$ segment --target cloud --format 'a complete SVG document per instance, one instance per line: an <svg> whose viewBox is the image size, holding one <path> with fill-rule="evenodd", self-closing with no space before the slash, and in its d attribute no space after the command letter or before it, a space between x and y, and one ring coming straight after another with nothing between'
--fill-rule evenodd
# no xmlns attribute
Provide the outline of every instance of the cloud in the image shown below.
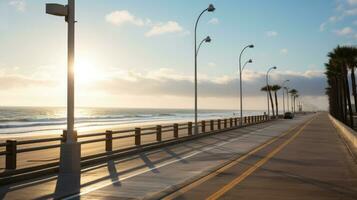
<svg viewBox="0 0 357 200"><path fill-rule="evenodd" d="M280 53L283 54L287 54L288 53L288 49L284 48L280 50Z"/></svg>
<svg viewBox="0 0 357 200"><path fill-rule="evenodd" d="M169 22L159 24L152 26L152 28L146 33L145 34L146 37L149 37L156 36L168 33L174 33L181 32L184 30L177 22L173 21L167 21Z"/></svg>
<svg viewBox="0 0 357 200"><path fill-rule="evenodd" d="M193 76L179 73L171 69L163 68L159 70L143 73L141 73L131 71L126 74L132 78L126 78L115 76L107 80L102 80L94 84L93 85L94 89L98 89L101 91L105 91L111 94L123 95L170 96L191 97L193 92ZM282 77L290 80L289 85L291 88L293 87L300 91L300 95L317 96L324 95L324 89L326 86L326 80L323 71L310 70L305 72L275 72L270 75L270 80L272 84L280 84L282 81ZM227 76L208 76L200 73L198 80L198 87L199 95L203 97L213 97L218 98L235 97L237 94L238 79L235 75ZM265 72L259 72L250 70L246 70L243 76L245 92L246 96L259 96L264 95L260 90L261 87L265 85Z"/></svg>
<svg viewBox="0 0 357 200"><path fill-rule="evenodd" d="M145 24L144 20L141 19L136 17L126 10L123 10L119 11L115 11L110 13L105 16L106 21L116 26L120 26L126 24L133 24L137 26L144 26ZM149 21L148 19L147 21Z"/></svg>
<svg viewBox="0 0 357 200"><path fill-rule="evenodd" d="M271 37L276 37L278 34L278 32L271 30L273 31L268 31L266 32L266 36Z"/></svg>
<svg viewBox="0 0 357 200"><path fill-rule="evenodd" d="M10 0L9 3L9 5L13 7L17 10L23 12L26 10L26 1L24 0Z"/></svg>
<svg viewBox="0 0 357 200"><path fill-rule="evenodd" d="M348 4L353 5L357 5L357 0L347 0Z"/></svg>
<svg viewBox="0 0 357 200"><path fill-rule="evenodd" d="M168 33L183 33L180 35L184 36L190 34L190 32L181 27L178 22L174 21L160 22L152 22L152 20L148 18L144 19L137 17L128 11L126 10L121 10L117 11L114 11L110 13L105 16L105 20L109 23L116 26L121 26L127 24L131 24L140 27L149 27L150 29L145 34L146 37L149 37L161 35Z"/></svg>
<svg viewBox="0 0 357 200"><path fill-rule="evenodd" d="M213 18L207 22L210 24L216 25L219 24L219 19L217 18Z"/></svg>
<svg viewBox="0 0 357 200"><path fill-rule="evenodd" d="M327 25L327 22L323 22L325 23L321 23L319 29L321 32L325 30Z"/></svg>
<svg viewBox="0 0 357 200"><path fill-rule="evenodd" d="M336 13L332 16L328 18L325 22L321 23L319 28L321 32L325 30L328 25L332 25L337 23L338 22L342 21L346 18L357 15L357 8L355 7L357 0L338 0L337 3L337 5L335 11Z"/></svg>
<svg viewBox="0 0 357 200"><path fill-rule="evenodd" d="M216 63L212 62L209 62L208 65L210 67L216 67L217 66Z"/></svg>
<svg viewBox="0 0 357 200"><path fill-rule="evenodd" d="M353 8L355 9L349 9L344 11L344 14L348 16L353 16L357 15L357 8Z"/></svg>
<svg viewBox="0 0 357 200"><path fill-rule="evenodd" d="M337 35L342 36L344 36L352 34L354 32L352 28L350 27L345 27L339 30L336 30L334 31Z"/></svg>
<svg viewBox="0 0 357 200"><path fill-rule="evenodd" d="M0 75L0 89L5 90L12 89L16 89L26 87L49 87L54 86L57 82L52 80L42 79L37 79L32 77L28 77L20 75L6 75L2 74L4 75Z"/></svg>

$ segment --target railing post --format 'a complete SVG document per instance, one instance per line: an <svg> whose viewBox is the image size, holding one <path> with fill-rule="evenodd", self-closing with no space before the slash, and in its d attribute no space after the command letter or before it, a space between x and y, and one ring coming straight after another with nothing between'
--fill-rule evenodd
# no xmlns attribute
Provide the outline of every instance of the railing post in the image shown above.
<svg viewBox="0 0 357 200"><path fill-rule="evenodd" d="M244 119L244 124L248 123L247 122L247 117L245 115L243 119Z"/></svg>
<svg viewBox="0 0 357 200"><path fill-rule="evenodd" d="M161 125L157 125L156 128L156 140L160 142L162 141L162 126Z"/></svg>
<svg viewBox="0 0 357 200"><path fill-rule="evenodd" d="M224 119L224 128L227 128L227 119Z"/></svg>
<svg viewBox="0 0 357 200"><path fill-rule="evenodd" d="M214 129L214 120L210 120L210 130L213 131Z"/></svg>
<svg viewBox="0 0 357 200"><path fill-rule="evenodd" d="M140 145L141 143L141 128L135 128L135 145Z"/></svg>
<svg viewBox="0 0 357 200"><path fill-rule="evenodd" d="M174 138L178 138L178 125L179 124L175 123L174 122L173 127L174 131L173 129L174 134Z"/></svg>
<svg viewBox="0 0 357 200"><path fill-rule="evenodd" d="M230 128L234 127L233 126L233 120L234 119L230 118Z"/></svg>
<svg viewBox="0 0 357 200"><path fill-rule="evenodd" d="M221 128L221 119L216 120L218 121L218 130L222 129Z"/></svg>
<svg viewBox="0 0 357 200"><path fill-rule="evenodd" d="M202 120L201 125L202 125L201 129L203 134L205 131L206 125L205 120Z"/></svg>
<svg viewBox="0 0 357 200"><path fill-rule="evenodd" d="M238 118L234 118L234 123L236 128L238 124Z"/></svg>
<svg viewBox="0 0 357 200"><path fill-rule="evenodd" d="M7 151L6 158L6 167L5 167L7 170L16 169L17 161L17 141L15 140L7 140L6 143L6 153Z"/></svg>
<svg viewBox="0 0 357 200"><path fill-rule="evenodd" d="M106 133L105 138L106 136L105 147L106 151L109 152L113 150L112 145L113 137L112 139L113 132L111 130L107 130Z"/></svg>
<svg viewBox="0 0 357 200"><path fill-rule="evenodd" d="M192 135L192 122L188 122L188 135Z"/></svg>

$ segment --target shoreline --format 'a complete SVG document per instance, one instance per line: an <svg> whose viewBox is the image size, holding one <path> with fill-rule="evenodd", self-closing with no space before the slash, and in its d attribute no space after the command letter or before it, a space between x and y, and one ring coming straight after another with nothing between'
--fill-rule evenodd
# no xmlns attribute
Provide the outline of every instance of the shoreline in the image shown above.
<svg viewBox="0 0 357 200"><path fill-rule="evenodd" d="M104 132L107 130L123 130L130 129L138 127L142 128L147 127L158 125L166 125L176 123L183 123L191 121L189 120L176 120L172 119L174 120L161 120L146 122L136 122L123 124L113 125L108 125L108 127L98 128L100 127L86 127L85 130L78 131L78 135L84 135L88 134ZM3 141L11 139L18 140L35 139L48 138L55 137L59 137L62 133L62 132L58 130L56 131L39 131L27 133L16 133L5 135L6 134L2 135L0 133L0 142L5 142ZM214 118L206 118L200 120L218 119L216 117Z"/></svg>

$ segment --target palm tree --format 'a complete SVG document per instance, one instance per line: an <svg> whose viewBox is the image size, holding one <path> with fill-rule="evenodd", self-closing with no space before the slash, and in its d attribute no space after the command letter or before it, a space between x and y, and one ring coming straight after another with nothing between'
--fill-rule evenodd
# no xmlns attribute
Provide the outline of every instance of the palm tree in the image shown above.
<svg viewBox="0 0 357 200"><path fill-rule="evenodd" d="M334 61L330 59L329 63L325 63L326 70L325 75L326 73L328 86L326 89L326 94L328 95L329 101L329 109L331 114L338 119L343 122L347 124L347 102L346 98L345 93L342 70Z"/></svg>
<svg viewBox="0 0 357 200"><path fill-rule="evenodd" d="M291 94L292 102L293 106L292 104L292 109L295 114L295 101L297 94L298 96L298 91L296 89L292 89L288 92Z"/></svg>
<svg viewBox="0 0 357 200"><path fill-rule="evenodd" d="M357 66L357 48L352 46L350 47L345 47L347 52L347 56L346 61L347 66L351 71L351 82L352 91L354 98L354 105L355 107L354 112L357 112L357 93L355 75L355 69Z"/></svg>
<svg viewBox="0 0 357 200"><path fill-rule="evenodd" d="M272 112L273 116L275 116L274 110L274 106L273 99L271 94L271 90L272 86L270 85L266 86L265 86L261 88L261 91L268 92L271 104Z"/></svg>
<svg viewBox="0 0 357 200"><path fill-rule="evenodd" d="M347 123L347 107L348 105L349 124L352 128L353 126L353 114L350 95L350 91L348 77L348 69L350 69L349 65L354 65L353 61L355 61L355 57L357 56L355 53L351 53L351 47L344 47L337 46L332 52L328 53L328 57L330 58L330 63L332 64L341 70L341 88L339 89L342 89L344 94L344 102L346 106L343 108L346 110L345 115L346 121ZM352 85L352 87L356 87L354 86Z"/></svg>
<svg viewBox="0 0 357 200"><path fill-rule="evenodd" d="M271 89L274 93L275 99L276 114L278 117L279 115L278 108L278 104L277 91L281 89L281 86L279 85L273 85Z"/></svg>
<svg viewBox="0 0 357 200"><path fill-rule="evenodd" d="M294 113L295 111L296 100L299 96L299 94L296 94L294 97Z"/></svg>

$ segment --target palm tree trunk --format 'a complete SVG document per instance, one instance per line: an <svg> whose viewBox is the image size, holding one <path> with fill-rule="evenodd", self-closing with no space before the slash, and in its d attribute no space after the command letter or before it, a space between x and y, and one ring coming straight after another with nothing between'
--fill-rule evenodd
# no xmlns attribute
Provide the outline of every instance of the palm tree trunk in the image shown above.
<svg viewBox="0 0 357 200"><path fill-rule="evenodd" d="M274 108L274 104L271 92L270 88L269 91L268 90L270 99L272 110L272 115L275 116Z"/></svg>
<svg viewBox="0 0 357 200"><path fill-rule="evenodd" d="M279 117L278 106L278 100L277 95L277 91L274 91L275 99L276 113L277 117Z"/></svg>
<svg viewBox="0 0 357 200"><path fill-rule="evenodd" d="M293 106L293 95L291 95L291 112L294 113Z"/></svg>
<svg viewBox="0 0 357 200"><path fill-rule="evenodd" d="M334 91L334 97L333 97L335 102L336 102L335 104L334 111L337 118L338 119L342 121L342 115L343 117L341 107L342 107L341 104L342 103L341 98L340 90L338 89L339 85L338 83L338 79L335 75L333 84L331 88L332 88L332 91Z"/></svg>
<svg viewBox="0 0 357 200"><path fill-rule="evenodd" d="M354 71L355 73L355 69L353 66L351 69L351 77L352 85L351 85L354 98L355 109L354 112L357 112L357 94L356 85L355 76Z"/></svg>
<svg viewBox="0 0 357 200"><path fill-rule="evenodd" d="M342 118L344 123L347 124L347 107L345 91L345 83L343 77L341 76L339 80L339 86L338 90L339 89L341 93L340 97L341 99L341 104Z"/></svg>
<svg viewBox="0 0 357 200"><path fill-rule="evenodd" d="M350 94L349 87L348 77L347 68L345 67L343 67L344 74L345 86L346 95L345 96L347 100L349 116L350 126L351 127L353 128L353 114L352 110Z"/></svg>

